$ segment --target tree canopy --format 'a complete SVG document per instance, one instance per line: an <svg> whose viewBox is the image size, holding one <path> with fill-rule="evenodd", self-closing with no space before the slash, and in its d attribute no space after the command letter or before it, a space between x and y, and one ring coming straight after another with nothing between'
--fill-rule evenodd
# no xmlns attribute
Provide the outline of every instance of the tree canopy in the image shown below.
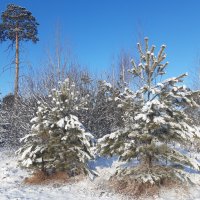
<svg viewBox="0 0 200 200"><path fill-rule="evenodd" d="M11 40L12 43L14 43L16 39L16 31L18 34L18 40L21 41L26 41L30 40L35 43L39 40L37 36L38 35L37 26L39 25L36 20L34 16L32 16L32 13L25 8L12 4L8 4L7 8L4 12L3 11L1 16L2 22L0 25L0 41Z"/></svg>

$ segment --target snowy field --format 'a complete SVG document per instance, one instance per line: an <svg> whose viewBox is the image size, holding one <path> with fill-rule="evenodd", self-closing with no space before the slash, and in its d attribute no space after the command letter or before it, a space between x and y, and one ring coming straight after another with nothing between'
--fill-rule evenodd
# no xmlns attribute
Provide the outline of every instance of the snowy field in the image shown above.
<svg viewBox="0 0 200 200"><path fill-rule="evenodd" d="M52 199L61 200L126 200L130 198L115 194L111 192L106 191L106 187L102 186L114 171L116 166L117 166L117 162L113 160L109 160L101 159L98 162L93 164L94 165L98 164L97 170L98 170L100 176L93 181L91 181L88 179L83 180L77 183L59 186L56 184L45 186L32 186L23 184L23 179L28 176L27 171L20 169L17 165L17 158L15 157L13 152L1 149L0 154L1 161L0 164L0 177L1 181L0 188L0 200L48 200ZM171 191L161 191L159 196L155 195L154 198L150 198L148 199L167 200L200 200L200 174L191 174L192 179L196 182L196 186L192 186L189 191L185 191L178 189L174 189Z"/></svg>

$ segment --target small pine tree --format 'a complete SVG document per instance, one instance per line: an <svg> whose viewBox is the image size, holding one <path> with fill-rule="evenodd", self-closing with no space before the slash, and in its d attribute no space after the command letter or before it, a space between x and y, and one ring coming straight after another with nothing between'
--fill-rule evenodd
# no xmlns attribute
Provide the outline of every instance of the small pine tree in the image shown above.
<svg viewBox="0 0 200 200"><path fill-rule="evenodd" d="M199 163L195 160L190 158L181 151L179 151L189 143L190 144L195 138L199 138L199 133L196 127L192 125L190 120L184 111L185 105L197 106L193 98L194 92L184 86L179 84L186 75L186 73L178 77L167 79L160 83L156 81L165 73L165 69L168 63L162 63L166 57L165 51L165 45L162 46L156 57L154 54L155 46L152 46L150 50L148 44L148 40L146 37L145 42L145 50L143 51L140 44L138 44L138 48L140 56L140 62L137 66L133 59L132 62L133 67L130 71L134 77L140 78L144 85L138 91L134 92L127 88L125 89L124 93L119 96L118 101L119 105L124 111L123 117L126 127L103 137L100 141L101 153L104 155L118 155L120 160L128 162L132 161L136 158L138 159L139 163L137 167L129 167L119 170L119 175L123 175L132 174L137 181L144 182L156 183L161 181L165 178L170 178L175 175L175 176L180 178L180 174L176 172L175 166L181 168L185 166L189 166L199 171Z"/></svg>
<svg viewBox="0 0 200 200"><path fill-rule="evenodd" d="M51 100L51 106L40 103L36 114L37 116L31 120L33 124L31 133L21 139L24 143L23 147L16 152L21 155L19 162L23 166L42 170L44 172L66 171L71 176L82 173L87 174L91 172L86 162L93 157L90 149L91 145L91 141L93 137L90 133L86 132L83 126L78 119L73 113L78 110L85 109L87 102L87 97L80 99L79 94L76 90L75 84L68 79L64 80L66 81L59 83L59 90L53 90L50 96Z"/></svg>

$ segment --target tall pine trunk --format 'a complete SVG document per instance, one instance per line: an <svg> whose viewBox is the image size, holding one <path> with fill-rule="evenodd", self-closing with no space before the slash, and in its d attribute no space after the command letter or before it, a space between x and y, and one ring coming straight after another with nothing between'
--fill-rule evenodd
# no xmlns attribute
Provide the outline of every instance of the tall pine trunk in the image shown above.
<svg viewBox="0 0 200 200"><path fill-rule="evenodd" d="M15 63L16 64L15 71L15 80L14 93L15 101L16 101L18 97L19 85L19 40L18 33L16 30L16 48Z"/></svg>

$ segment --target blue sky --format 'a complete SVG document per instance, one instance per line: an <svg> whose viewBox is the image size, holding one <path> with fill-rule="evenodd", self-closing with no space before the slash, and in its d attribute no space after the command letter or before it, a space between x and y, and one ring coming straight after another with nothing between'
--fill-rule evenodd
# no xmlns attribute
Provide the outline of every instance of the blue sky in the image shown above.
<svg viewBox="0 0 200 200"><path fill-rule="evenodd" d="M48 47L52 48L55 40L55 30L58 23L61 30L61 36L63 43L70 48L80 64L87 67L94 73L101 74L109 70L113 61L122 48L136 54L136 44L140 37L148 36L151 44L155 44L158 47L163 44L167 45L166 54L167 52L167 59L170 63L168 71L168 76L173 76L192 71L198 64L198 58L200 54L200 1L196 0L115 0L0 0L0 12L5 10L7 4L12 3L25 7L33 13L40 25L38 28L40 41L36 44L26 43L23 47L23 60L21 74L25 73L26 68L30 66L34 68L38 68L44 63L47 56L45 51ZM14 74L14 70L9 70L1 74L3 68L9 64L14 55L14 51L5 51L9 42L4 42L0 47L0 92L5 94L13 90ZM189 79L185 82L189 85Z"/></svg>

